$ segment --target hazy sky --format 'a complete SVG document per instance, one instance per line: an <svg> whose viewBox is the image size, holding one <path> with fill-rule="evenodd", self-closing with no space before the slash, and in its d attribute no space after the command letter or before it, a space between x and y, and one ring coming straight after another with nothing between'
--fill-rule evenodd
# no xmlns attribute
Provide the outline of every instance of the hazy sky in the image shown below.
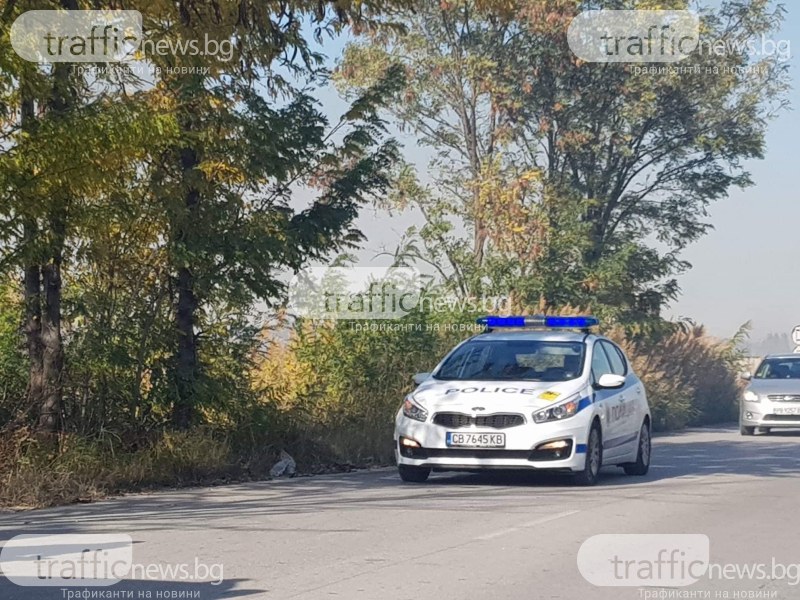
<svg viewBox="0 0 800 600"><path fill-rule="evenodd" d="M694 267L679 278L684 294L668 311L668 316L689 317L707 326L712 335L731 336L744 322L753 321L753 340L758 340L770 332L787 333L800 322L800 182L800 113L790 109L769 125L766 159L748 163L755 185L745 190L734 190L730 197L712 206L710 220L716 229L687 250L684 256ZM359 257L367 261L382 249L393 249L406 228L421 221L419 215L407 214L393 216L366 208L359 219L359 226L369 240ZM800 52L800 6L788 3L785 27L779 37L792 43L793 57L790 63L792 86L799 83L797 57ZM319 93L331 113L339 113L343 105L331 89ZM335 62L345 39L325 43L325 52ZM410 137L399 136L407 154L419 158L419 151ZM791 103L800 108L800 90L792 89Z"/></svg>
<svg viewBox="0 0 800 600"><path fill-rule="evenodd" d="M742 323L751 320L754 326L754 340L771 332L787 332L800 323L800 164L800 96L797 58L800 54L800 5L787 3L786 23L780 37L791 42L793 58L790 63L792 86L791 99L794 109L784 113L770 125L765 160L748 163L755 185L743 191L734 191L729 198L712 206L711 217L715 230L686 251L685 256L694 268L680 279L684 294L672 309L672 314L691 317L704 324L716 335L729 335Z"/></svg>

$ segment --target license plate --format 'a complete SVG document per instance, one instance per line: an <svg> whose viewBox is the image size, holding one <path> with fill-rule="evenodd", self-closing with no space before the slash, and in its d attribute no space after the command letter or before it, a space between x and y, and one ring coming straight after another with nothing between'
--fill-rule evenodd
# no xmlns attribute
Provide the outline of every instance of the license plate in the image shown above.
<svg viewBox="0 0 800 600"><path fill-rule="evenodd" d="M447 432L446 437L446 446L454 446L478 448L505 448L505 433L476 433L454 432Z"/></svg>
<svg viewBox="0 0 800 600"><path fill-rule="evenodd" d="M773 412L777 415L800 415L800 407L775 407Z"/></svg>

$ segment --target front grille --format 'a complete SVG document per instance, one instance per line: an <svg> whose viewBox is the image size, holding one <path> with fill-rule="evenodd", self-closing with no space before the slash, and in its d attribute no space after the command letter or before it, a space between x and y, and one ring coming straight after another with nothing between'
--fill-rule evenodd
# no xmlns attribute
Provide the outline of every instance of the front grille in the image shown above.
<svg viewBox="0 0 800 600"><path fill-rule="evenodd" d="M800 395L795 394L779 395L768 395L767 397L770 401L777 402L793 402L800 403Z"/></svg>
<svg viewBox="0 0 800 600"><path fill-rule="evenodd" d="M525 422L523 415L517 414L498 413L496 414L475 416L459 413L442 412L435 415L433 421L437 425L454 429L471 427L501 429L504 429L521 425Z"/></svg>
<svg viewBox="0 0 800 600"><path fill-rule="evenodd" d="M770 414L764 416L764 421L789 422L800 422L800 415L780 415Z"/></svg>
<svg viewBox="0 0 800 600"><path fill-rule="evenodd" d="M453 458L498 459L517 459L528 460L531 454L530 450L483 449L460 448L436 449L426 448L425 451L430 458Z"/></svg>

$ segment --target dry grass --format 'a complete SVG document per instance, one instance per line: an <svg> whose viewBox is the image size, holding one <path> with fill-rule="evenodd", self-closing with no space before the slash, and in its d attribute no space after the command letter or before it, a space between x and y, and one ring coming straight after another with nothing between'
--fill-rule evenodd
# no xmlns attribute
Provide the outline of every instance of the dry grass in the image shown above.
<svg viewBox="0 0 800 600"><path fill-rule="evenodd" d="M631 359L634 369L644 382L653 415L654 427L658 430L675 430L691 425L700 425L732 421L736 419L738 403L741 387L737 374L737 358L733 342L720 342L708 337L702 327L692 327L674 333L655 343L636 343L626 339L621 329L612 331L609 336L620 344Z"/></svg>
<svg viewBox="0 0 800 600"><path fill-rule="evenodd" d="M65 435L56 440L39 440L24 429L2 436L3 441L0 454L0 507L33 508L78 502L86 502L112 494L164 486L177 486L198 484L240 474L242 469L231 460L231 454L227 444L202 431L186 433L166 433L141 450L123 453L107 441L90 441L74 435Z"/></svg>

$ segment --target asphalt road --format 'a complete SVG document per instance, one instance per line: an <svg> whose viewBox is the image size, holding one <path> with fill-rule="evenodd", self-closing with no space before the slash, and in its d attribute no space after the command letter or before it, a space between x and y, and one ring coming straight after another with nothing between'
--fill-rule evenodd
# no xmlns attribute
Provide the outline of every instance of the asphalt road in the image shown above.
<svg viewBox="0 0 800 600"><path fill-rule="evenodd" d="M161 493L41 511L0 515L0 542L19 534L92 533L126 533L134 538L134 563L224 565L224 582L218 585L169 581L125 581L105 590L149 591L152 597L224 598L426 600L639 599L664 588L609 588L592 586L580 575L575 558L582 543L595 534L667 533L704 534L710 538L712 562L722 564L800 564L800 432L743 438L731 428L693 431L655 439L653 468L647 478L629 478L610 468L597 488L574 488L565 478L533 474L436 474L424 485L401 484L393 469ZM672 593L708 592L710 597L800 599L800 584L771 575L766 579L702 579L690 587L673 589ZM0 578L0 599L68 598L61 588L18 587Z"/></svg>

